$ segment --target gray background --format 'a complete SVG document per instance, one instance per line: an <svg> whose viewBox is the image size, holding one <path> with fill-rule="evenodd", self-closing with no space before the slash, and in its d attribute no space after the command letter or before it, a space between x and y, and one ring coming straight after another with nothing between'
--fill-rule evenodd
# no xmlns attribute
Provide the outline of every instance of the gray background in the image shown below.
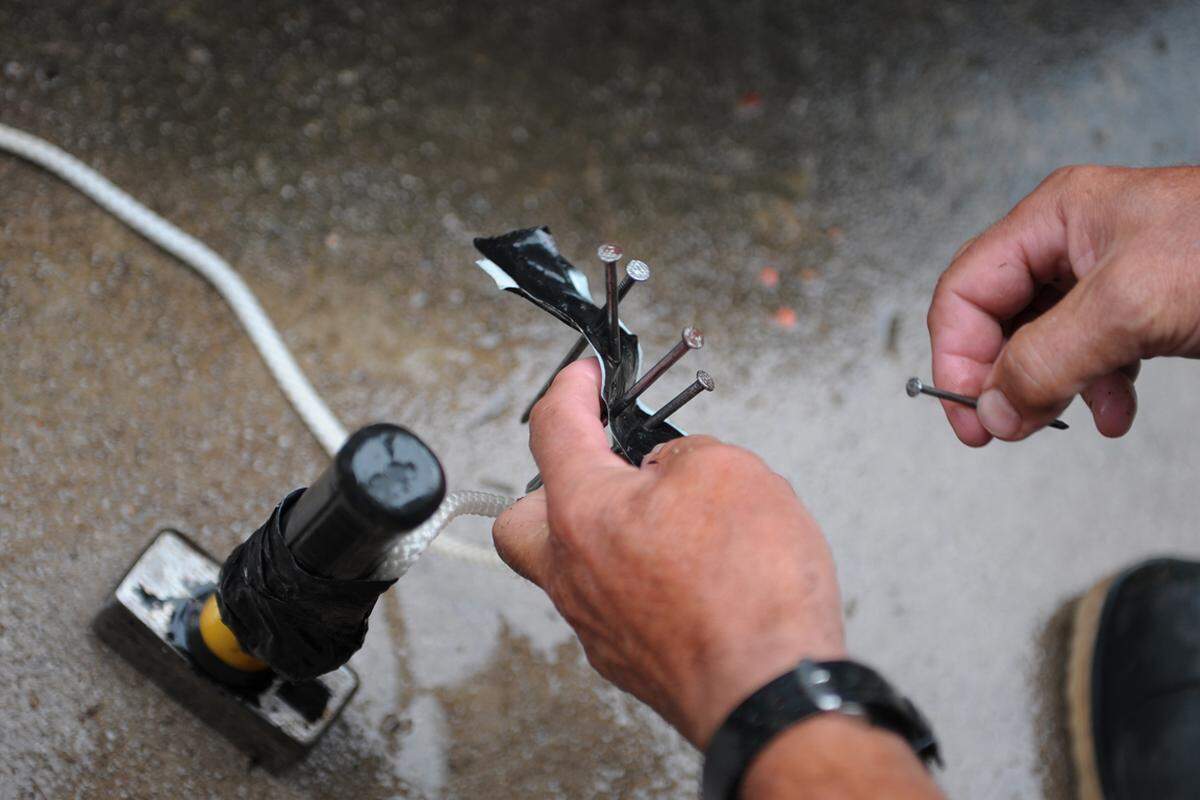
<svg viewBox="0 0 1200 800"><path fill-rule="evenodd" d="M416 427L441 453L454 487L516 492L533 470L516 413L570 340L568 331L473 270L470 236L544 222L580 265L608 238L653 265L654 278L626 303L626 317L653 358L690 322L705 329L709 345L650 393L660 403L702 365L720 386L678 416L682 424L753 448L790 479L824 525L839 562L853 653L877 664L925 708L945 743L945 789L962 798L1065 797L1069 782L1058 707L1065 603L1110 571L1151 552L1196 552L1193 401L1200 377L1188 363L1151 363L1142 375L1142 414L1126 440L1102 441L1078 406L1066 412L1073 430L973 452L957 444L935 404L904 399L903 379L929 371L923 315L936 276L961 242L1004 212L1054 167L1067 162L1170 164L1197 158L1200 20L1195 3L766 3L600 2L340 4L204 2L0 4L0 120L58 142L224 255L243 272L322 393L350 426L387 418ZM342 721L303 766L278 779L261 772L94 640L86 625L102 598L157 527L175 524L222 554L260 523L281 494L316 475L323 455L281 396L228 311L208 286L47 174L0 157L0 683L0 795L22 797L691 797L699 759L662 724L590 673L572 636L539 593L512 576L429 555L378 606L367 647L354 660L366 685ZM452 533L486 544L486 523L456 522ZM765 265L782 275L774 290L756 280ZM791 330L772 321L781 307L797 313Z"/></svg>

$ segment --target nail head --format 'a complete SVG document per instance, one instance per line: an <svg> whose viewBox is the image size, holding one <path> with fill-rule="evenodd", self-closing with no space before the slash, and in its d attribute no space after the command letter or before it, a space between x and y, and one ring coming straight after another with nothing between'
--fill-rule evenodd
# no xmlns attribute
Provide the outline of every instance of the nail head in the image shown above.
<svg viewBox="0 0 1200 800"><path fill-rule="evenodd" d="M703 347L703 335L701 331L693 327L688 327L683 330L682 335L682 339L689 349L699 349Z"/></svg>
<svg viewBox="0 0 1200 800"><path fill-rule="evenodd" d="M623 256L623 252L622 248L615 244L607 243L600 246L596 252L600 260L605 263L614 263L620 260Z"/></svg>
<svg viewBox="0 0 1200 800"><path fill-rule="evenodd" d="M906 392L909 397L915 397L919 395L923 387L922 381L916 377L911 377L906 384Z"/></svg>
<svg viewBox="0 0 1200 800"><path fill-rule="evenodd" d="M709 373L700 369L695 378L705 391L713 391L715 388L715 382Z"/></svg>
<svg viewBox="0 0 1200 800"><path fill-rule="evenodd" d="M635 259L629 261L625 269L626 273L632 280L640 282L650 279L650 268L645 262Z"/></svg>

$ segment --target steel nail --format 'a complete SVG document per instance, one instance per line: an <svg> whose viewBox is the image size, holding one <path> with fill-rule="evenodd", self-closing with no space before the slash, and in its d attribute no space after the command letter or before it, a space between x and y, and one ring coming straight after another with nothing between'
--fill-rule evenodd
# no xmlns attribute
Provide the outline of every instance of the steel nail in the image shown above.
<svg viewBox="0 0 1200 800"><path fill-rule="evenodd" d="M610 361L615 364L620 362L621 356L621 345L619 315L619 304L617 270L617 264L623 256L623 251L619 246L612 244L603 244L598 249L597 253L605 268L606 292L606 308L609 325L610 345Z"/></svg>
<svg viewBox="0 0 1200 800"><path fill-rule="evenodd" d="M578 358L587 346L587 339L581 335L572 347L556 367L540 389L524 410L520 418L520 423L528 423L533 407L546 393L559 372ZM617 295L619 300L623 300L633 286L650 278L650 267L644 262L635 259L629 261L625 269L626 274L618 288Z"/></svg>
<svg viewBox="0 0 1200 800"><path fill-rule="evenodd" d="M975 398L926 385L917 377L912 377L906 383L906 394L910 397L916 397L921 394L956 403L972 408L977 408L978 398ZM1069 430L1069 425L1060 419L1055 419L1046 426L1059 430Z"/></svg>
<svg viewBox="0 0 1200 800"><path fill-rule="evenodd" d="M701 370L696 373L696 380L642 423L641 428L645 430L650 430L663 422L703 391L714 391L715 383L711 376L705 371Z"/></svg>
<svg viewBox="0 0 1200 800"><path fill-rule="evenodd" d="M674 364L684 356L689 350L700 349L703 345L703 335L698 329L689 326L682 331L680 341L639 379L614 406L610 414L610 419L616 416L633 402Z"/></svg>

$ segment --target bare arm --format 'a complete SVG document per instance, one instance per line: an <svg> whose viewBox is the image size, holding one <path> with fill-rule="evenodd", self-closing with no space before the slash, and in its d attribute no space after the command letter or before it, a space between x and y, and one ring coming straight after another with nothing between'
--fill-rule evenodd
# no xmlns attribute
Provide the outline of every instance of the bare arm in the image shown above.
<svg viewBox="0 0 1200 800"><path fill-rule="evenodd" d="M928 773L914 756L911 749L900 737L843 715L829 714L803 722L780 734L752 763L743 781L741 796L747 800L774 800L778 798L833 798L852 800L876 800L882 796L893 800L930 800L943 796Z"/></svg>
<svg viewBox="0 0 1200 800"><path fill-rule="evenodd" d="M819 660L845 657L840 597L831 555L822 533L788 483L754 454L702 435L671 441L637 470L612 453L599 418L599 368L592 360L565 368L533 413L530 442L546 487L522 499L498 519L493 532L498 551L511 567L544 589L578 635L589 660L602 675L651 706L701 750L727 715L747 696L806 657ZM795 796L794 788L819 789L828 797L890 796L935 797L937 792L912 751L898 738L855 721L826 715L802 722L778 738L756 762L745 792L748 797Z"/></svg>

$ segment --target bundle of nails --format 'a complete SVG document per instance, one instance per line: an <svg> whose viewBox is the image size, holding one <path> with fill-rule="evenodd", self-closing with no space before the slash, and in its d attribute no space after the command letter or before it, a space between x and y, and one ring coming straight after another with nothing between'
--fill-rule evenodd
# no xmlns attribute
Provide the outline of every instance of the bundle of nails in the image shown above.
<svg viewBox="0 0 1200 800"><path fill-rule="evenodd" d="M621 322L620 303L634 286L649 279L650 267L636 258L627 262L624 276L618 281L618 268L624 256L622 249L614 244L604 244L596 251L605 271L605 304L597 307L588 293L586 276L561 256L547 228L519 230L493 239L477 239L476 246L487 258L476 263L503 288L525 297L579 331L580 335L521 414L521 422L528 422L534 406L547 391L556 375L591 347L598 355L604 375L601 412L613 438L614 450L636 465L656 445L685 434L669 422L669 417L699 394L716 388L712 377L701 369L691 384L655 412L643 407L637 400L684 355L703 346L703 335L695 327L686 327L672 349L639 376L640 354L636 336ZM530 484L531 490L541 484L537 477Z"/></svg>
<svg viewBox="0 0 1200 800"><path fill-rule="evenodd" d="M650 267L644 262L633 258L626 266L625 275L617 284L617 267L624 255L622 248L607 242L598 248L597 254L605 269L606 283L606 299L605 310L610 336L610 355L621 352L619 339L620 331L619 304L635 284L648 280L650 276ZM631 404L689 351L703 347L703 335L698 329L689 326L682 331L681 340L643 375L615 404L611 413L614 417ZM648 430L660 424L701 392L715 390L715 382L707 372L699 370L693 383L665 404L641 424L642 430ZM560 371L579 358L588 343L582 334L559 363L521 415L521 423L527 423L535 405L545 394Z"/></svg>

